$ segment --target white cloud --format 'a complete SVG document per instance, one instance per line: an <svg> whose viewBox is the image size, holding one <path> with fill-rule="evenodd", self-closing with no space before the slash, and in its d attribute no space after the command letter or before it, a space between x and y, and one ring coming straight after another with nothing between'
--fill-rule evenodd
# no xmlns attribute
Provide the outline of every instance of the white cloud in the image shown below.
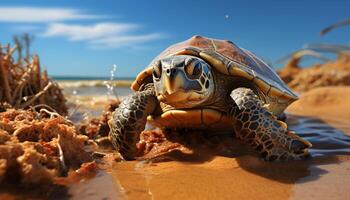
<svg viewBox="0 0 350 200"><path fill-rule="evenodd" d="M99 23L92 25L78 25L59 23L52 23L54 24L49 24L45 32L40 36L49 37L65 37L71 41L86 41L89 46L90 47L99 49L104 48L118 48L124 46L128 46L137 44L158 39L164 37L162 34L158 33L140 34L136 35L134 34L130 34L129 31L139 28L139 26L134 24L122 23Z"/></svg>
<svg viewBox="0 0 350 200"><path fill-rule="evenodd" d="M99 38L112 36L118 34L137 28L138 26L133 24L119 23L100 23L93 25L71 25L60 23L54 23L49 25L47 29L42 35L46 37L61 36L66 37L70 40L75 41L79 41Z"/></svg>
<svg viewBox="0 0 350 200"><path fill-rule="evenodd" d="M90 47L95 48L118 48L124 46L128 46L155 40L159 39L164 38L164 35L160 33L150 33L152 34L136 35L124 35L108 37L94 40L90 41Z"/></svg>
<svg viewBox="0 0 350 200"><path fill-rule="evenodd" d="M99 18L103 18L103 16L97 15L84 14L80 10L64 8L59 8L37 7L10 7L12 6L5 7L1 6L0 9L0 22L20 22L24 23L24 22L28 23L41 22L54 22L68 20L94 19Z"/></svg>
<svg viewBox="0 0 350 200"><path fill-rule="evenodd" d="M50 7L28 7L0 6L0 22L10 23L14 23L13 30L16 31L35 33L42 37L63 37L70 41L76 41L85 42L89 47L97 49L106 48L118 48L124 46L130 46L162 38L165 36L160 33L155 33L137 34L130 32L140 30L140 25L129 23L105 22L100 20L107 18L107 16L85 13L78 9ZM100 19L99 23L87 25L79 23L82 20L91 21L91 19ZM70 23L65 23L70 20L75 20L74 24ZM112 18L109 15L108 18Z"/></svg>

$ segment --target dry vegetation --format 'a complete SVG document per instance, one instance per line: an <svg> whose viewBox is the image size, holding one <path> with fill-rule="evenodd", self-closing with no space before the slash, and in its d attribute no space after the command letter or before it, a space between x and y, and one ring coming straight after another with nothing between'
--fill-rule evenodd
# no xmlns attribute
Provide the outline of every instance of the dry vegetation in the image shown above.
<svg viewBox="0 0 350 200"><path fill-rule="evenodd" d="M43 104L55 109L59 113L63 115L67 115L67 108L65 103L66 101L59 86L49 78L46 71L41 72L39 58L37 55L32 57L31 62L27 59L23 59L15 61L14 55L18 49L17 45L12 48L9 45L5 46L0 46L0 110L4 110L7 108L27 108L34 105Z"/></svg>

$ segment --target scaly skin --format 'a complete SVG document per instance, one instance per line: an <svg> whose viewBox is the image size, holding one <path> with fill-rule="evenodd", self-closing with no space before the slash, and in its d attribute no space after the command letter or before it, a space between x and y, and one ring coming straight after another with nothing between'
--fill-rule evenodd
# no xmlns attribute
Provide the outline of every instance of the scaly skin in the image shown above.
<svg viewBox="0 0 350 200"><path fill-rule="evenodd" d="M112 119L108 122L111 129L110 132L110 138L113 145L116 149L122 155L124 159L129 160L134 159L136 153L136 144L139 140L140 133L144 130L147 119L147 116L151 114L155 111L156 107L159 103L155 95L153 84L145 89L145 90L133 93L132 95L126 98L121 102L119 106L113 113Z"/></svg>
<svg viewBox="0 0 350 200"><path fill-rule="evenodd" d="M261 156L266 160L298 160L306 157L309 155L307 148L311 147L311 144L293 133L292 131L287 130L287 126L284 122L280 121L267 110L251 89L245 88L238 88L232 91L231 96L236 105L234 105L229 113L235 121L235 132L237 137L260 153Z"/></svg>

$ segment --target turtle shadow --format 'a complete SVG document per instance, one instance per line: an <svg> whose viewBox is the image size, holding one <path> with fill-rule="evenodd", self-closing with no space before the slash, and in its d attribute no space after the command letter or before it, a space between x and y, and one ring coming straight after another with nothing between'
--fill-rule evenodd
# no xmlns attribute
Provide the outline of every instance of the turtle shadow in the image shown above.
<svg viewBox="0 0 350 200"><path fill-rule="evenodd" d="M311 155L310 159L298 161L276 162L267 162L258 157L257 154L234 138L232 134L216 134L204 132L178 131L181 137L167 136L170 141L181 142L182 145L191 150L191 152L186 153L178 149L167 153L155 159L155 162L159 161L163 162L168 161L177 161L192 164L198 164L211 161L217 156L229 157L235 159L241 168L256 175L283 183L308 182L317 180L323 175L330 172L319 167L319 166L329 164L336 164L341 162L337 156L340 155L350 155L350 136L348 136L341 131L319 119L310 117L299 116L293 115L289 115L287 121L291 130L295 131L302 137L310 141L314 146L310 149ZM307 177L306 180L301 178Z"/></svg>
<svg viewBox="0 0 350 200"><path fill-rule="evenodd" d="M289 184L295 183L303 178L308 177L308 179L304 179L303 183L304 182L309 182L314 181L318 179L323 175L329 173L327 170L322 169L318 166L322 165L339 163L340 162L338 158L334 156L318 158L312 158L308 160L295 161L279 162L266 162L260 159L252 157L243 157L237 158L240 167L245 170L256 175L276 181Z"/></svg>

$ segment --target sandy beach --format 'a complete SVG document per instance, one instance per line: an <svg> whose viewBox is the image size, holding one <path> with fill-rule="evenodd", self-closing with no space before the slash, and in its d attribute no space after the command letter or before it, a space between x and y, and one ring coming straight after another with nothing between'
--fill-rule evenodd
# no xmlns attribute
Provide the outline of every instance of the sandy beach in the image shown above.
<svg viewBox="0 0 350 200"><path fill-rule="evenodd" d="M212 155L201 155L189 159L160 162L133 161L123 162L112 162L107 170L119 190L119 195L127 199L350 199L350 177L350 134L349 130L350 112L348 108L350 100L350 87L326 87L312 90L301 95L299 100L292 104L287 110L289 117L288 121L291 129L296 131L306 129L301 135L312 135L306 138L311 140L314 144L313 156L310 160L281 163L273 163L262 161L253 153L242 150L240 146L235 147L237 151L236 156L231 157ZM315 137L311 134L321 134ZM343 137L343 141L336 140Z"/></svg>

